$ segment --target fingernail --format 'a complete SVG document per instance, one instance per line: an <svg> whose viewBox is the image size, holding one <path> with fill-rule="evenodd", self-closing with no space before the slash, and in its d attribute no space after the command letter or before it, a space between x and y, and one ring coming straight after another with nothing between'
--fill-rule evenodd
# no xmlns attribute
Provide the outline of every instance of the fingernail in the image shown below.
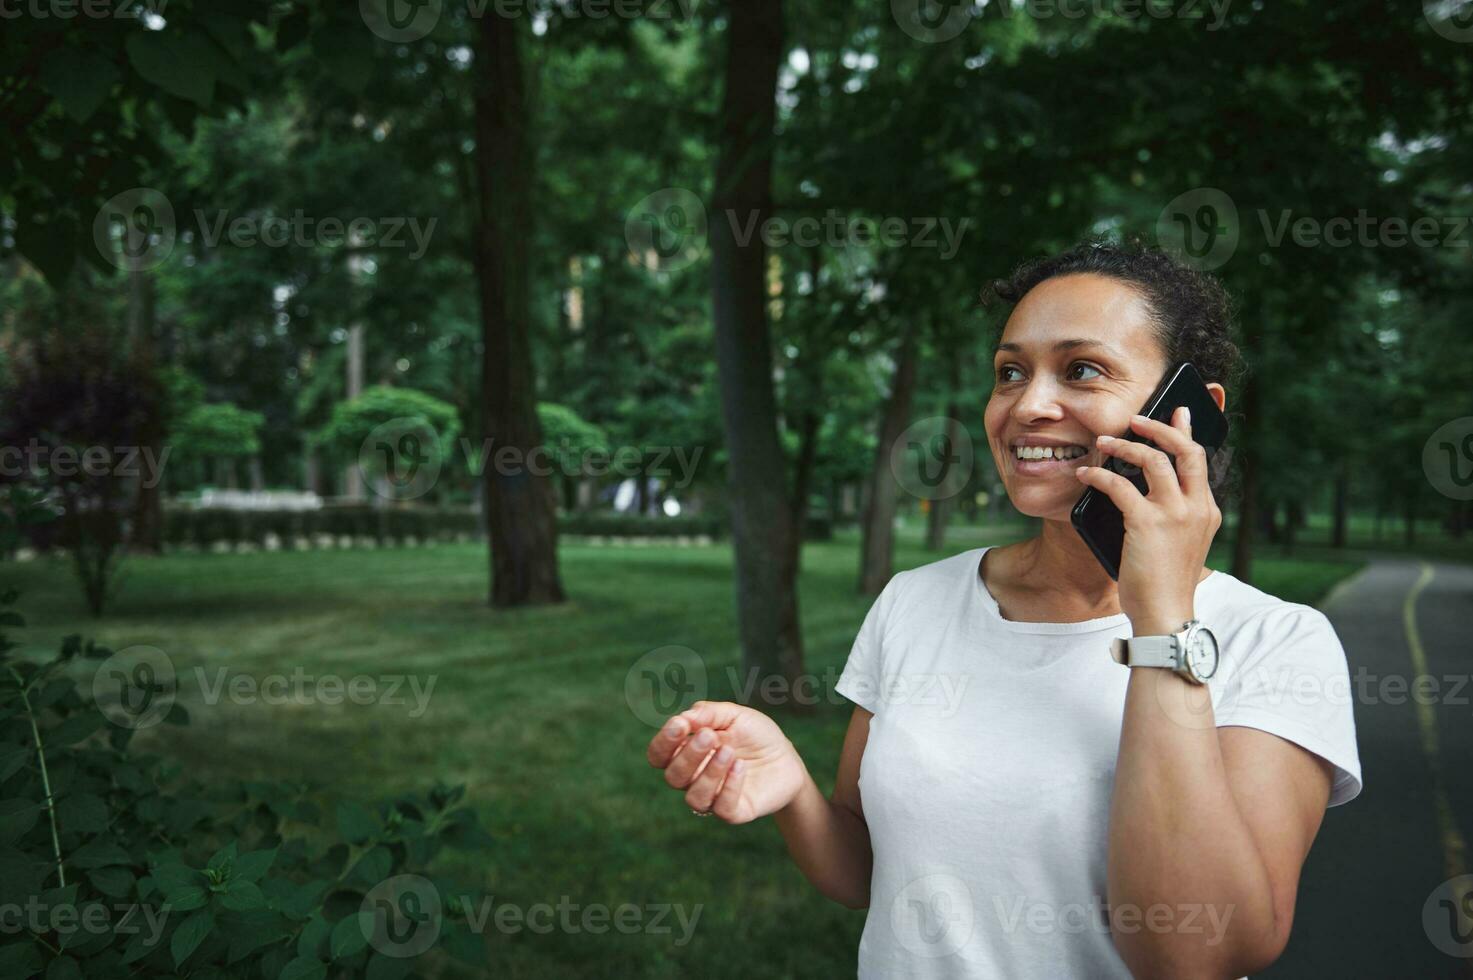
<svg viewBox="0 0 1473 980"><path fill-rule="evenodd" d="M1191 421L1191 412L1189 407L1183 405L1183 415L1185 423L1190 425Z"/></svg>
<svg viewBox="0 0 1473 980"><path fill-rule="evenodd" d="M1080 466L1076 468L1076 475L1081 474L1089 468L1088 466Z"/></svg>
<svg viewBox="0 0 1473 980"><path fill-rule="evenodd" d="M693 743L698 747L704 747L709 745L716 738L710 729L705 729L696 736Z"/></svg>
<svg viewBox="0 0 1473 980"><path fill-rule="evenodd" d="M716 762L724 764L731 758L732 750L727 746L723 746L716 754L714 758Z"/></svg>
<svg viewBox="0 0 1473 980"><path fill-rule="evenodd" d="M1108 435L1101 435L1097 437L1097 442L1104 443L1113 441L1115 437Z"/></svg>
<svg viewBox="0 0 1473 980"><path fill-rule="evenodd" d="M680 725L678 717L672 717L662 729L662 734L669 736L673 736L679 729Z"/></svg>
<svg viewBox="0 0 1473 980"><path fill-rule="evenodd" d="M744 760L738 759L732 764L729 775L735 776L744 769Z"/></svg>

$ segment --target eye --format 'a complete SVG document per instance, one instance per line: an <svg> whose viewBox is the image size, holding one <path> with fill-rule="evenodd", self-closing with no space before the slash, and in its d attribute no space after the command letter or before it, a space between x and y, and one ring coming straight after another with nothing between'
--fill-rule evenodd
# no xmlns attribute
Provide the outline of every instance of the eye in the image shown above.
<svg viewBox="0 0 1473 980"><path fill-rule="evenodd" d="M996 380L1000 383L1005 383L1020 380L1021 376L1021 371L1015 364L1004 364L997 368L996 375Z"/></svg>
<svg viewBox="0 0 1473 980"><path fill-rule="evenodd" d="M1102 376L1102 372L1093 365L1086 362L1078 361L1070 365L1066 373L1066 380L1083 381L1090 380ZM1094 372L1091 374L1085 374L1081 372Z"/></svg>

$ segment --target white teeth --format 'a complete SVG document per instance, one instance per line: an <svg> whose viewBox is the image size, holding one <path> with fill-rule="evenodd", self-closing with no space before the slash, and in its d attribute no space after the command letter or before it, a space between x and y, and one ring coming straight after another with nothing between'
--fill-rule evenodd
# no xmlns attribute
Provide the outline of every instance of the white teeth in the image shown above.
<svg viewBox="0 0 1473 980"><path fill-rule="evenodd" d="M1045 446L1015 446L1015 457L1021 460L1072 459L1084 455L1086 450L1080 445L1055 447Z"/></svg>

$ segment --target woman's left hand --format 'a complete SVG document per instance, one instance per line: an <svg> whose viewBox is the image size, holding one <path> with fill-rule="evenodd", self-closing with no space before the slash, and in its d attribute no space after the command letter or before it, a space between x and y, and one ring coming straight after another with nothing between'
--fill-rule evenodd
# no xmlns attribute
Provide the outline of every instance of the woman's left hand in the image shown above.
<svg viewBox="0 0 1473 980"><path fill-rule="evenodd" d="M1143 470L1149 491L1144 496L1129 479L1099 466L1082 466L1075 472L1080 480L1107 495L1123 513L1125 532L1118 582L1120 609L1129 617L1135 635L1159 635L1176 632L1194 616L1194 594L1211 543L1223 517L1213 498L1205 449L1191 438L1190 412L1183 406L1175 412L1171 426L1136 414L1129 423L1132 431L1153 441L1160 449L1126 439L1100 435L1097 449Z"/></svg>

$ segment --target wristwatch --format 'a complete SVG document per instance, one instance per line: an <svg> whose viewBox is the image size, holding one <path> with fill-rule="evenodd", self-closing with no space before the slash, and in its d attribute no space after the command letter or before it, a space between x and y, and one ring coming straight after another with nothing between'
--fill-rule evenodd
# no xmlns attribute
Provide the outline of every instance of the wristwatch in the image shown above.
<svg viewBox="0 0 1473 980"><path fill-rule="evenodd" d="M1202 684L1216 673L1219 662L1219 647L1214 634L1198 620L1193 619L1185 623L1180 631L1169 635L1120 638L1111 641L1111 655L1116 662L1131 667L1150 667L1167 668L1193 683Z"/></svg>

